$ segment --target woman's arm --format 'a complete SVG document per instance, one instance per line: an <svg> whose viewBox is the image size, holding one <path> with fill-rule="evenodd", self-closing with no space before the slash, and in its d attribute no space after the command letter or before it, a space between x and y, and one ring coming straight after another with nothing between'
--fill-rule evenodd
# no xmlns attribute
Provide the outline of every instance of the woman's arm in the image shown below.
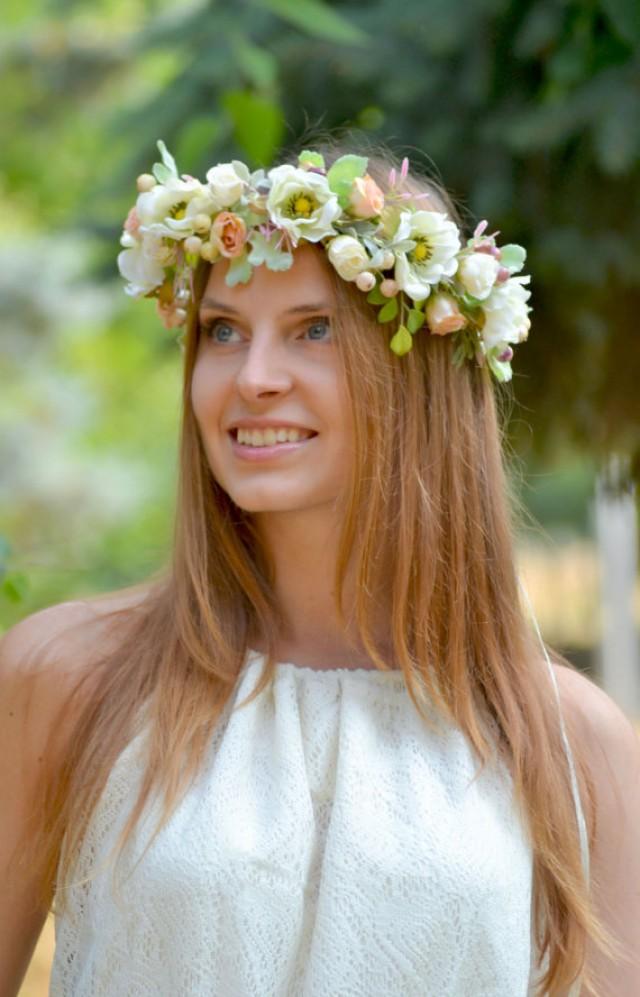
<svg viewBox="0 0 640 997"><path fill-rule="evenodd" d="M615 962L605 958L593 945L587 948L587 964L593 973L597 997L638 997L640 993L640 739L629 719L613 700L594 683L576 671L558 667L557 673L564 710L574 710L587 761L593 778L596 808L596 832L590 860L592 892L598 916L627 953L630 961Z"/></svg>
<svg viewBox="0 0 640 997"><path fill-rule="evenodd" d="M87 609L77 603L63 603L30 615L6 632L0 640L0 997L14 997L18 993L50 906L40 898L40 886L28 866L19 860L19 847L23 841L34 802L34 790L49 743L48 737L80 666L87 657L77 639L71 642L66 635L67 626L80 622L86 617ZM49 639L54 653L46 656L41 650ZM64 736L58 743L64 753Z"/></svg>

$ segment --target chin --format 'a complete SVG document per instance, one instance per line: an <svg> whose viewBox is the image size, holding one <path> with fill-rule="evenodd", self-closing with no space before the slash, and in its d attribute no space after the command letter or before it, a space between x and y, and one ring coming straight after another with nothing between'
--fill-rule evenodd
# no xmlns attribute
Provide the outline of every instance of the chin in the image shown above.
<svg viewBox="0 0 640 997"><path fill-rule="evenodd" d="M237 507L248 513L302 513L313 509L335 507L336 497L334 492L322 490L305 488L297 490L290 485L287 487L284 482L277 486L273 483L274 487L258 487L247 482L246 487L236 488L230 488L223 486L230 498Z"/></svg>
<svg viewBox="0 0 640 997"><path fill-rule="evenodd" d="M319 504L311 499L297 498L291 495L258 495L254 493L250 495L242 494L234 494L230 496L235 505L248 513L255 513L302 512Z"/></svg>

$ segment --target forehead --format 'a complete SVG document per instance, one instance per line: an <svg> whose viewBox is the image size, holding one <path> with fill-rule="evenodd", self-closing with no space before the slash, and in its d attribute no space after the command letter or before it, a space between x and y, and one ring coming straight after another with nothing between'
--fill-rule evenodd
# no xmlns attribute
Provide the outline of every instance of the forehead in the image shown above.
<svg viewBox="0 0 640 997"><path fill-rule="evenodd" d="M245 284L240 284L230 287L224 281L229 268L229 261L225 259L212 264L202 302L202 310L206 309L206 298L211 297L238 310L259 306L263 309L270 301L276 306L283 304L307 304L310 300L335 304L335 293L329 269L330 265L323 250L319 247L306 243L294 250L292 267L285 271L271 271L264 265L254 267L249 281Z"/></svg>

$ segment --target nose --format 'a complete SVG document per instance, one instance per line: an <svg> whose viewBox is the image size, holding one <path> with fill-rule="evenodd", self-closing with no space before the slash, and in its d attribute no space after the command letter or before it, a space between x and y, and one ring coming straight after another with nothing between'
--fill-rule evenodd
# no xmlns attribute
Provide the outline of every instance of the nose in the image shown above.
<svg viewBox="0 0 640 997"><path fill-rule="evenodd" d="M289 391L294 380L286 358L286 352L282 344L274 337L254 335L244 355L244 359L237 373L236 382L239 393L248 401L261 397L280 394Z"/></svg>

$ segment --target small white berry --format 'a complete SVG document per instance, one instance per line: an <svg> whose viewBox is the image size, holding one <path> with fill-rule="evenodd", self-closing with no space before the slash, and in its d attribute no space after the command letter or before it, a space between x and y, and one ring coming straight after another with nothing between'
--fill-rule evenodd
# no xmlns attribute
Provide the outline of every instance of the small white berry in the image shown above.
<svg viewBox="0 0 640 997"><path fill-rule="evenodd" d="M372 290L375 285L376 281L374 274L368 271L363 271L357 275L355 282L360 291L367 292Z"/></svg>
<svg viewBox="0 0 640 997"><path fill-rule="evenodd" d="M199 213L194 217L193 226L195 231L201 234L208 233L211 227L211 218L206 213Z"/></svg>
<svg viewBox="0 0 640 997"><path fill-rule="evenodd" d="M383 296L390 298L395 296L400 288L396 280L390 279L384 279L380 285L380 291Z"/></svg>
<svg viewBox="0 0 640 997"><path fill-rule="evenodd" d="M203 242L201 238L197 236L191 236L184 240L184 248L186 252L190 254L199 255L203 244Z"/></svg>
<svg viewBox="0 0 640 997"><path fill-rule="evenodd" d="M157 182L154 176L147 173L145 173L138 176L136 182L137 190L142 193L150 191L154 186L155 188Z"/></svg>
<svg viewBox="0 0 640 997"><path fill-rule="evenodd" d="M220 250L213 242L208 241L203 243L202 244L200 250L201 257L207 261L213 263L220 257Z"/></svg>

